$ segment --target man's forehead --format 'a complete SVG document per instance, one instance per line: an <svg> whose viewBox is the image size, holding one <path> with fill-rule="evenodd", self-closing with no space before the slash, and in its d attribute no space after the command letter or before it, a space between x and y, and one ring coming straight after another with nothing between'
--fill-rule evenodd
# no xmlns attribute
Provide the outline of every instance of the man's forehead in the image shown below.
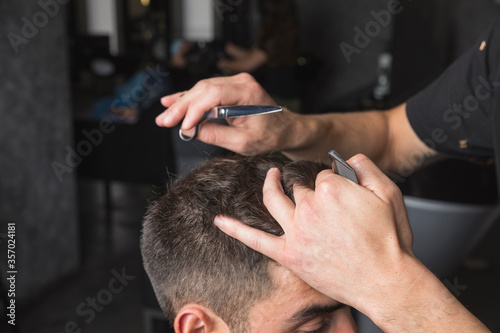
<svg viewBox="0 0 500 333"><path fill-rule="evenodd" d="M292 272L286 268L272 261L269 265L269 273L272 280L276 288L277 287L282 286L286 286L292 284L296 285L296 287L300 287L305 290L314 289Z"/></svg>
<svg viewBox="0 0 500 333"><path fill-rule="evenodd" d="M313 288L288 269L274 262L269 265L269 274L272 280L273 286L273 293L270 298L282 299L284 300L289 299L301 304L304 303L304 307L309 303L317 303L320 299L322 304L328 305L337 304L338 302L319 292Z"/></svg>
<svg viewBox="0 0 500 333"><path fill-rule="evenodd" d="M326 315L333 312L344 305L332 299L317 291L307 284L293 273L285 268L275 263L270 263L269 268L269 274L273 282L272 293L265 299L256 302L250 310L249 317L249 322L252 327L251 332L263 332L272 328L273 332L289 332L298 326L320 315Z"/></svg>

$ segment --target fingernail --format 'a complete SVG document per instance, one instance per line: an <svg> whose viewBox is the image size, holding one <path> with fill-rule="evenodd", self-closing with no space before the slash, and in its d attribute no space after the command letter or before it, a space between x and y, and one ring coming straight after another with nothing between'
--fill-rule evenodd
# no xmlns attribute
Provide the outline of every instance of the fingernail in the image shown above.
<svg viewBox="0 0 500 333"><path fill-rule="evenodd" d="M267 175L271 174L272 173L278 171L276 170L280 170L278 168L274 167L272 168L270 168L267 173Z"/></svg>
<svg viewBox="0 0 500 333"><path fill-rule="evenodd" d="M170 119L172 115L171 111L170 113L169 110L166 110L163 116L163 120L166 121Z"/></svg>
<svg viewBox="0 0 500 333"><path fill-rule="evenodd" d="M222 228L224 225L224 219L222 217L219 216L215 217L214 222L214 223L217 227Z"/></svg>
<svg viewBox="0 0 500 333"><path fill-rule="evenodd" d="M155 120L156 122L156 124L161 125L159 126L163 125L163 121L164 115L163 113L159 115L158 115Z"/></svg>

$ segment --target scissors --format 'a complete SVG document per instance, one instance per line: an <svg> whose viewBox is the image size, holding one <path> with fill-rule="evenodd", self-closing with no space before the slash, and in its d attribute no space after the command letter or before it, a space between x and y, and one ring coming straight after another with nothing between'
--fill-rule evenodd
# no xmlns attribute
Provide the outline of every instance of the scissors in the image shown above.
<svg viewBox="0 0 500 333"><path fill-rule="evenodd" d="M332 168L335 173L351 180L357 184L359 184L355 170L334 150L332 150L328 153L329 155L330 160L332 163Z"/></svg>
<svg viewBox="0 0 500 333"><path fill-rule="evenodd" d="M244 105L242 106L221 106L212 108L210 111L206 112L195 127L195 131L192 137L187 136L182 133L182 129L179 130L179 135L181 140L188 142L193 140L197 137L199 126L203 121L211 119L232 118L244 117L249 116L270 114L280 112L282 111L282 107L278 106L256 105Z"/></svg>

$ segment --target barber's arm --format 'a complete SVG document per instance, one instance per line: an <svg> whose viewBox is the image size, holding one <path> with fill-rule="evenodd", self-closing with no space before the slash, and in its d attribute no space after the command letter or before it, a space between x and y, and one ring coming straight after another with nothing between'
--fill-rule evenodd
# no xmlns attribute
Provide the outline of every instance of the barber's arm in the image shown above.
<svg viewBox="0 0 500 333"><path fill-rule="evenodd" d="M284 147L284 153L292 159L303 159L329 161L327 152L333 148L343 157L348 158L358 153L363 153L376 163L383 171L401 174L404 170L400 167L410 165L413 171L419 168L425 162L435 157L437 153L424 144L414 132L408 120L406 113L406 104L402 104L394 108L386 111L375 111L340 113L333 113L321 115L303 116L300 120L302 124L298 125L301 129L300 142L291 147Z"/></svg>
<svg viewBox="0 0 500 333"><path fill-rule="evenodd" d="M416 169L419 165L415 161L421 161L436 154L422 142L413 131L406 116L406 105L403 104L391 110L349 113L333 113L321 115L298 115L286 109L281 113L271 115L231 119L231 127L205 121L201 126L197 138L206 143L217 145L244 155L253 155L281 151L292 159L304 159L328 162L327 152L334 147L345 159L357 153L363 153L376 162L383 170L399 173L401 164L410 160ZM232 77L216 78L201 81L188 91L165 97L161 101L168 109L156 119L158 126L173 127L180 123L184 134L190 135L203 113L215 106L224 105L255 105L277 104L249 74L243 73Z"/></svg>
<svg viewBox="0 0 500 333"><path fill-rule="evenodd" d="M230 59L222 59L217 63L217 67L222 70L225 70L234 73L249 72L253 72L258 69L266 63L268 58L266 53L262 49L255 47L247 51L245 55L238 58Z"/></svg>
<svg viewBox="0 0 500 333"><path fill-rule="evenodd" d="M220 217L214 222L220 229L254 249L268 256L292 271L314 288L332 298L352 306L367 315L382 329L387 332L488 332L487 328L466 309L446 288L412 253L413 239L401 192L366 156L358 155L348 161L356 171L362 187L330 171L324 171L318 175L314 189L294 188L294 203L283 192L280 173L276 168L269 171L264 187L264 202L269 211L285 231L280 238L252 228L231 219Z"/></svg>
<svg viewBox="0 0 500 333"><path fill-rule="evenodd" d="M234 59L241 59L247 57L250 51L249 49L241 47L231 42L227 42L224 47L225 52L226 54Z"/></svg>

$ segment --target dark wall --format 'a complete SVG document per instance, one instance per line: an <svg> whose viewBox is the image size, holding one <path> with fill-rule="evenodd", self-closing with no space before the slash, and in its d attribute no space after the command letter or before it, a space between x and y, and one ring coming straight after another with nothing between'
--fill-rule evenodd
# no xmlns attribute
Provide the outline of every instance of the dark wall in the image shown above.
<svg viewBox="0 0 500 333"><path fill-rule="evenodd" d="M314 112L323 111L335 111L331 108L355 107L355 102L350 100L358 97L346 97L354 94L364 87L369 86L373 87L377 78L377 61L379 54L389 50L392 37L394 16L391 21L387 26L382 28L376 36L372 37L365 47L359 48L360 52L352 55L348 61L340 47L343 42L356 47L355 39L357 32L353 29L358 28L364 31L367 24L374 20L371 11L377 12L387 9L388 0L356 1L321 1L297 0L299 17L302 25L303 48L305 52L309 52L318 57L322 65L321 78L315 82L317 94L316 99L311 101Z"/></svg>
<svg viewBox="0 0 500 333"><path fill-rule="evenodd" d="M444 0L440 1L422 0L418 1L404 0L396 1L401 3L398 14L391 15L389 24L370 37L366 46L357 47L355 39L357 27L366 34L367 25L378 21L373 14L388 10L388 5L397 0L351 1L318 1L296 0L302 25L303 43L304 51L311 53L318 57L322 65L320 78L315 80L311 89L314 93L305 109L312 108L312 112L320 112L338 110L355 110L360 108L359 101L367 96L376 83L377 77L377 58L382 53L390 51L393 55L393 74L392 104L400 103L426 86L448 66L452 60L465 52L476 40L480 34L499 18L500 8L498 1L488 0ZM340 47L343 42L358 48L359 53L353 53L348 61Z"/></svg>
<svg viewBox="0 0 500 333"><path fill-rule="evenodd" d="M28 298L38 293L62 276L75 269L78 263L78 238L75 197L75 183L73 174L69 171L59 180L51 166L55 160L65 165L66 147L71 145L71 118L66 37L65 32L65 5L63 0L53 1L57 6L48 7L46 13L35 0L5 0L0 3L0 213L0 233L6 233L6 223L16 223L16 237L17 301ZM1 239L1 274L5 274L5 240ZM30 26L34 21L38 26Z"/></svg>

